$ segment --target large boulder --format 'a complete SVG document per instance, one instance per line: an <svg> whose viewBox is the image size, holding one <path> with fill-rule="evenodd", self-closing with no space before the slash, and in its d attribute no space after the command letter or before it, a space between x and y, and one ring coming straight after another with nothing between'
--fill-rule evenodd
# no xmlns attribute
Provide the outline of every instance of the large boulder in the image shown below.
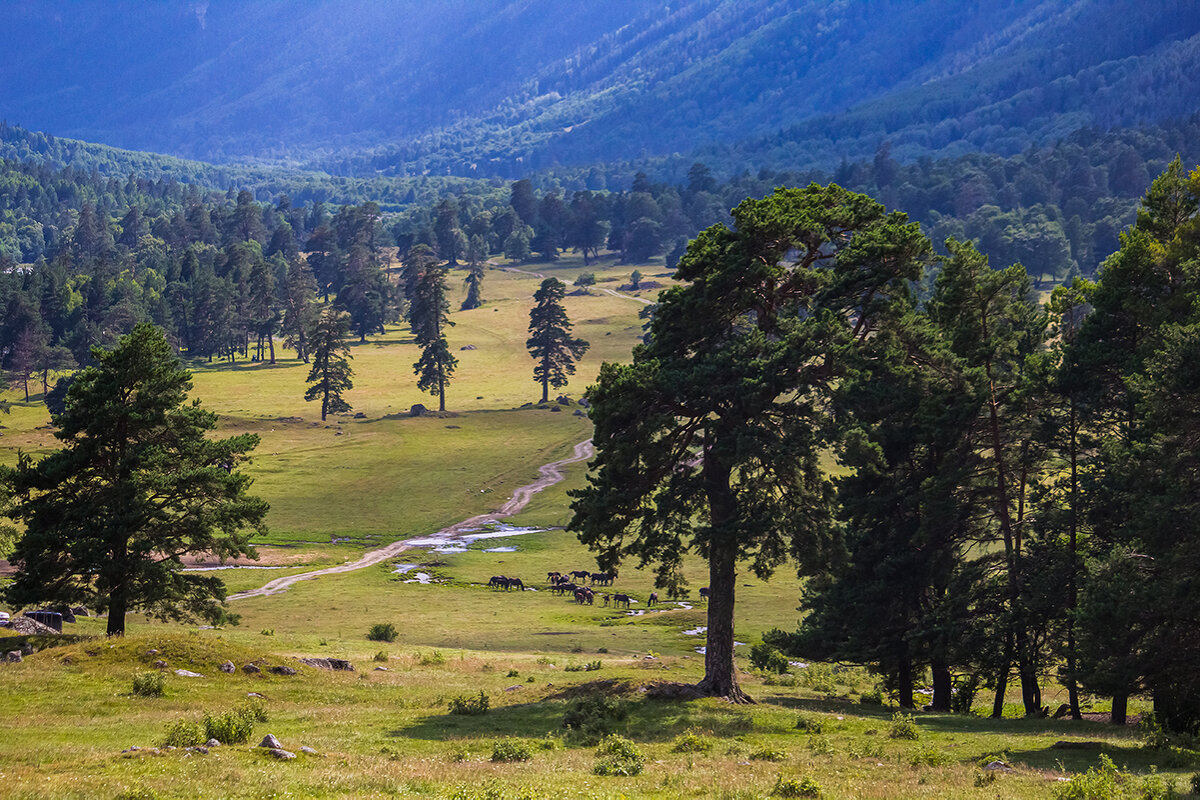
<svg viewBox="0 0 1200 800"><path fill-rule="evenodd" d="M422 404L418 403L411 406L409 416L416 417L422 416L428 413L428 409Z"/></svg>
<svg viewBox="0 0 1200 800"><path fill-rule="evenodd" d="M236 671L236 667L232 662L228 660L219 666L220 671L227 674L231 674Z"/></svg>
<svg viewBox="0 0 1200 800"><path fill-rule="evenodd" d="M252 663L248 663L242 667L243 672L247 674L258 674L262 672L261 668L256 665Z"/></svg>
<svg viewBox="0 0 1200 800"><path fill-rule="evenodd" d="M293 676L297 674L297 670L289 666L281 666L273 666L269 668L269 672L276 675L287 676Z"/></svg>
<svg viewBox="0 0 1200 800"><path fill-rule="evenodd" d="M10 663L18 663L23 661L23 656L19 650L8 651L6 655L5 660Z"/></svg>
<svg viewBox="0 0 1200 800"><path fill-rule="evenodd" d="M343 659L327 658L300 658L300 662L307 665L321 669L336 671L354 671L354 667L352 663Z"/></svg>
<svg viewBox="0 0 1200 800"><path fill-rule="evenodd" d="M272 734L268 734L260 742L259 747L271 749L281 749L282 747L277 737Z"/></svg>

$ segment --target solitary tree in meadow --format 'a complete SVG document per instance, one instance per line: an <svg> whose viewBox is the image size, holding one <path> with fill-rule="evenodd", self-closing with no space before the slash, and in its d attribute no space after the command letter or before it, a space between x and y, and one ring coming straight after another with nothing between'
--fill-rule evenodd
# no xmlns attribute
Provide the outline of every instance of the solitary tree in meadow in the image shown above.
<svg viewBox="0 0 1200 800"><path fill-rule="evenodd" d="M575 374L575 364L589 348L589 342L571 336L572 325L561 302L565 296L565 285L555 278L546 278L534 296L535 305L531 311L529 330L532 335L527 341L527 347L535 361L534 378L541 383L543 391L541 402L547 402L550 386L558 389L567 385L569 375Z"/></svg>
<svg viewBox="0 0 1200 800"><path fill-rule="evenodd" d="M430 264L421 275L416 287L410 311L410 318L417 343L421 349L421 356L414 364L414 372L418 378L418 388L439 398L439 411L445 411L445 395L447 386L458 363L449 348L445 333L445 328L455 324L448 318L449 306L446 296L446 268Z"/></svg>
<svg viewBox="0 0 1200 800"><path fill-rule="evenodd" d="M205 552L225 558L254 554L249 542L251 531L265 532L266 502L247 493L252 480L235 469L259 441L255 434L213 440L206 435L216 427L216 415L187 400L192 375L180 366L161 330L143 322L110 351L92 348L93 365L77 374L67 390L64 408L51 416L64 447L37 461L22 453L15 468L0 468L0 495L5 487L12 493L4 513L25 528L10 558L18 572L4 594L13 605L82 604L108 612L107 634L123 635L127 613L142 610L163 619L223 619L224 582L214 576L182 572L181 556Z"/></svg>
<svg viewBox="0 0 1200 800"><path fill-rule="evenodd" d="M312 364L307 380L310 385L305 394L305 401L321 400L321 419L326 421L328 413L343 413L351 410L351 406L341 395L353 386L351 379L353 371L348 362L351 358L345 338L349 330L350 321L349 315L328 305L321 313L309 336L309 342Z"/></svg>

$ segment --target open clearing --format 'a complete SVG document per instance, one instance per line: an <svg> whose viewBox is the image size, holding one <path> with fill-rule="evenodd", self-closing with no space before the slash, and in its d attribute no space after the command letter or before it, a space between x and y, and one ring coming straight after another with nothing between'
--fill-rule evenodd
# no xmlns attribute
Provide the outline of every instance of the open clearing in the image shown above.
<svg viewBox="0 0 1200 800"><path fill-rule="evenodd" d="M302 397L306 365L284 358L277 364L195 365L195 396L219 414L222 433L253 431L263 438L248 470L272 508L259 569L222 570L242 624L216 631L133 618L125 640L105 641L103 620L83 617L67 631L96 638L66 643L0 667L0 774L0 794L24 797L763 797L781 779L812 777L829 797L1046 797L1065 775L1095 765L1102 751L1139 774L1156 764L1183 784L1194 767L1167 766L1169 754L1140 747L1133 726L917 714L918 740L891 738L892 709L862 703L877 686L864 669L795 664L788 676L770 677L750 671L747 651L767 628L795 626L801 583L785 568L767 583L745 573L738 581L737 636L744 684L758 705L657 699L650 687L658 682L694 682L702 671L704 608L694 590L707 582L704 563L692 556L685 563L691 598L648 610L653 575L627 562L614 588L636 599L629 610L580 605L546 590L546 572L596 568L593 557L563 527L569 519L567 491L584 485L586 466L579 460L505 522L534 532L493 529L494 538L460 538L538 477L538 466L578 456L591 428L576 402L540 408L524 343L535 276L493 268L486 273L484 308L454 314L450 340L461 363L447 397L454 416L408 417L410 405L425 402L410 371L417 352L404 328L354 345L355 388L347 395L357 413L322 422ZM567 312L591 347L566 395L577 400L604 360L624 360L641 332L640 303L596 289L593 294L567 296ZM594 737L563 728L564 717L584 685L625 709L609 726L634 740L646 759L642 775L597 777ZM232 709L256 691L266 712L249 743L199 751L159 750L170 724ZM0 464L54 445L45 410L36 399L0 419ZM359 569L298 582L277 595L252 592L270 582L349 563L387 544L425 539ZM164 697L139 697L130 691L135 673L156 671L157 660L166 661ZM449 701L483 692L492 708L480 717L448 714ZM530 761L492 762L494 745L508 737L529 748ZM625 283L631 268L605 261L594 269L602 290ZM571 281L584 267L578 258L526 268ZM254 745L270 732L299 758L279 762ZM300 664L296 658L346 658L354 672L331 672ZM537 591L499 591L485 585L494 574L520 577ZM391 623L398 633L395 642L367 641L370 626ZM979 765L995 757L1012 764L1013 773L984 773ZM270 675L268 666L292 666L296 676ZM25 642L4 632L0 651ZM246 675L240 667L253 661L265 672ZM228 659L238 669L231 675L217 669ZM432 534L457 535L454 548ZM1091 743L1072 748L1054 747L1060 741Z"/></svg>

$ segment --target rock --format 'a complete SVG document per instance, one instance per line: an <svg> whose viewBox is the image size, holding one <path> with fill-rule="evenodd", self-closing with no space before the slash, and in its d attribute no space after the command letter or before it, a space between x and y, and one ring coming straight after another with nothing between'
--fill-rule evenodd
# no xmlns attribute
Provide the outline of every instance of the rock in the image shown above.
<svg viewBox="0 0 1200 800"><path fill-rule="evenodd" d="M279 665L281 666L274 666L269 668L269 672L276 675L287 676L293 676L297 674L297 670L293 667Z"/></svg>
<svg viewBox="0 0 1200 800"><path fill-rule="evenodd" d="M261 673L261 669L255 664L250 663L242 666L242 671L247 674L257 674Z"/></svg>
<svg viewBox="0 0 1200 800"><path fill-rule="evenodd" d="M560 406L554 405L556 406L550 406L549 411L554 412L561 412L561 409L562 410Z"/></svg>
<svg viewBox="0 0 1200 800"><path fill-rule="evenodd" d="M573 413L574 416L578 416L580 417L584 416L584 412L580 409L576 409Z"/></svg>
<svg viewBox="0 0 1200 800"><path fill-rule="evenodd" d="M277 749L281 749L282 746L277 737L272 734L268 734L263 738L258 746L262 748Z"/></svg>
<svg viewBox="0 0 1200 800"><path fill-rule="evenodd" d="M77 622L76 617L70 608L64 607L61 612L62 622L72 624Z"/></svg>
<svg viewBox="0 0 1200 800"><path fill-rule="evenodd" d="M336 671L354 671L354 665L346 660L331 658L303 658L299 659L301 663L317 668Z"/></svg>
<svg viewBox="0 0 1200 800"><path fill-rule="evenodd" d="M374 671L389 671L388 667L378 666L374 668Z"/></svg>
<svg viewBox="0 0 1200 800"><path fill-rule="evenodd" d="M344 435L344 431L341 430L337 430L335 433L336 436L340 436Z"/></svg>
<svg viewBox="0 0 1200 800"><path fill-rule="evenodd" d="M1015 772L1016 771L1003 761L997 760L988 763L983 769L987 771L995 772L996 771L1007 773Z"/></svg>
<svg viewBox="0 0 1200 800"><path fill-rule="evenodd" d="M82 606L77 606L70 609L73 614L78 617L80 616L85 617L91 616L87 608Z"/></svg>
<svg viewBox="0 0 1200 800"><path fill-rule="evenodd" d="M236 671L236 667L232 662L228 660L221 665L220 664L219 670L226 674L231 674Z"/></svg>
<svg viewBox="0 0 1200 800"><path fill-rule="evenodd" d="M590 405L586 399L582 398L578 401L578 405L584 408L588 408Z"/></svg>
<svg viewBox="0 0 1200 800"><path fill-rule="evenodd" d="M159 669L165 669L169 666L166 661L160 659L153 662L152 667Z"/></svg>
<svg viewBox="0 0 1200 800"><path fill-rule="evenodd" d="M158 655L159 651L160 650L154 649L150 649L146 651L146 656L151 656Z"/></svg>
<svg viewBox="0 0 1200 800"><path fill-rule="evenodd" d="M221 744L218 740L214 738L210 738L205 744L206 747L211 748L217 747L221 745Z"/></svg>
<svg viewBox="0 0 1200 800"><path fill-rule="evenodd" d="M294 753L278 748L270 750L271 755L280 760L292 760L297 757Z"/></svg>
<svg viewBox="0 0 1200 800"><path fill-rule="evenodd" d="M260 693L256 692L248 692L246 697L254 697L264 699L266 699L266 696Z"/></svg>
<svg viewBox="0 0 1200 800"><path fill-rule="evenodd" d="M315 749L308 746L301 746L300 752L307 754L314 755L318 753Z"/></svg>
<svg viewBox="0 0 1200 800"><path fill-rule="evenodd" d="M477 349L476 345L470 344L460 347L460 351L473 351Z"/></svg>
<svg viewBox="0 0 1200 800"><path fill-rule="evenodd" d="M23 656L19 650L14 650L7 653L5 659L9 663L19 663L23 661Z"/></svg>
<svg viewBox="0 0 1200 800"><path fill-rule="evenodd" d="M203 675L198 673L183 669L177 669L173 672L178 676L183 677L193 678L204 677Z"/></svg>
<svg viewBox="0 0 1200 800"><path fill-rule="evenodd" d="M565 395L561 395L556 398L556 402L560 405L570 405L571 399Z"/></svg>
<svg viewBox="0 0 1200 800"><path fill-rule="evenodd" d="M367 415L363 412L357 412L353 415L355 419L365 419Z"/></svg>
<svg viewBox="0 0 1200 800"><path fill-rule="evenodd" d="M418 403L411 406L409 413L409 416L418 417L427 413L428 409L422 404Z"/></svg>
<svg viewBox="0 0 1200 800"><path fill-rule="evenodd" d="M53 628L27 616L11 618L8 628L18 634L29 635L47 635L61 633Z"/></svg>
<svg viewBox="0 0 1200 800"><path fill-rule="evenodd" d="M33 645L27 642L21 645L20 651L23 656L29 656L35 654L35 649Z"/></svg>
<svg viewBox="0 0 1200 800"><path fill-rule="evenodd" d="M521 685L514 685L506 688L504 691L507 692L511 692L523 689L524 687Z"/></svg>

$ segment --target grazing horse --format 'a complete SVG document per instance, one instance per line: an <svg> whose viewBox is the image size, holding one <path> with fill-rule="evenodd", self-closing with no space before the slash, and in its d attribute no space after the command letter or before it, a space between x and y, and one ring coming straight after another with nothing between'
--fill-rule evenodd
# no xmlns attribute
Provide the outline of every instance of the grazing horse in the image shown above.
<svg viewBox="0 0 1200 800"><path fill-rule="evenodd" d="M603 606L607 607L610 603L611 599L610 595L606 593L602 595L603 602Z"/></svg>
<svg viewBox="0 0 1200 800"><path fill-rule="evenodd" d="M594 605L594 593L592 589L588 588L585 591L587 605Z"/></svg>
<svg viewBox="0 0 1200 800"><path fill-rule="evenodd" d="M568 573L571 578L586 581L590 578L590 573L586 570L576 570Z"/></svg>
<svg viewBox="0 0 1200 800"><path fill-rule="evenodd" d="M554 584L551 588L551 591L558 595L562 595L568 592L574 593L579 587L572 583L568 582L562 582Z"/></svg>
<svg viewBox="0 0 1200 800"><path fill-rule="evenodd" d="M651 592L648 599L648 606L655 606L658 602L658 596L657 592Z"/></svg>
<svg viewBox="0 0 1200 800"><path fill-rule="evenodd" d="M498 588L502 587L507 588L508 579L504 576L492 576L487 585L490 587Z"/></svg>
<svg viewBox="0 0 1200 800"><path fill-rule="evenodd" d="M547 578L548 582L553 583L557 583L559 578L564 577L558 572L547 572Z"/></svg>
<svg viewBox="0 0 1200 800"><path fill-rule="evenodd" d="M612 582L610 573L604 572L598 573L591 573L590 576L591 583L594 585L611 585Z"/></svg>
<svg viewBox="0 0 1200 800"><path fill-rule="evenodd" d="M510 588L517 588L522 591L524 590L524 584L520 578L508 578L506 585L506 590Z"/></svg>
<svg viewBox="0 0 1200 800"><path fill-rule="evenodd" d="M707 601L710 596L710 591L708 586L699 589L699 594L700 598Z"/></svg>
<svg viewBox="0 0 1200 800"><path fill-rule="evenodd" d="M612 600L614 607L619 606L623 604L626 608L629 608L631 599L628 595L619 593L612 595Z"/></svg>

